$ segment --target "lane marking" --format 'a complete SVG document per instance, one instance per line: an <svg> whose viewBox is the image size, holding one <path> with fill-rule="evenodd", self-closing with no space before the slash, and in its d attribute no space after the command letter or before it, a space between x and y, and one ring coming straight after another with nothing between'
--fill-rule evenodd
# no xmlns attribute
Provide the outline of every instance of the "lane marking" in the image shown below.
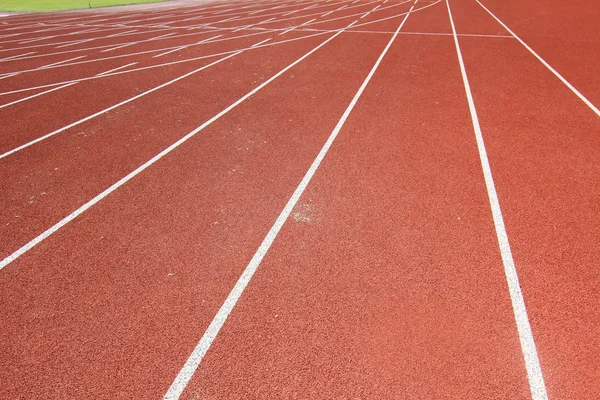
<svg viewBox="0 0 600 400"><path fill-rule="evenodd" d="M57 37L56 35L54 36L46 36L27 40L16 43L20 45L22 44L26 44L31 43L38 41L42 41L43 40ZM8 42L2 42L5 43L10 43Z"/></svg>
<svg viewBox="0 0 600 400"><path fill-rule="evenodd" d="M49 64L40 67L37 69L45 69L50 67L55 66L83 58L87 57L84 55L82 56L80 56L64 60Z"/></svg>
<svg viewBox="0 0 600 400"><path fill-rule="evenodd" d="M129 31L119 33L106 36L105 38L112 38L126 35L138 32L138 29L134 29Z"/></svg>
<svg viewBox="0 0 600 400"><path fill-rule="evenodd" d="M282 35L289 32L306 25L316 20L316 18L305 22L302 24L288 29L278 34L281 35Z"/></svg>
<svg viewBox="0 0 600 400"><path fill-rule="evenodd" d="M196 44L202 44L213 40L223 36L224 35L215 35L217 36L210 37L206 39L201 40L195 43Z"/></svg>
<svg viewBox="0 0 600 400"><path fill-rule="evenodd" d="M60 61L42 66L36 68L30 71L37 71L52 67L58 65L86 57L87 56L78 56L80 57L76 57L69 59ZM19 75L25 71L15 71L15 72L0 74L0 80L8 78L14 76Z"/></svg>
<svg viewBox="0 0 600 400"><path fill-rule="evenodd" d="M185 63L232 53L238 50L224 51L226 52L217 53L196 57L159 64L136 68L131 70L108 74L102 77L134 72L163 67L172 65ZM0 96L8 95L28 91L46 88L73 82L77 82L93 80L100 78L95 75L88 77L65 81L25 88L4 92L0 92ZM297 37L271 43L264 46L273 46L287 43L292 41L296 41L310 38L326 34L327 32L318 32L314 34ZM244 37L263 35L274 31L268 31L248 34L231 38L216 39L215 41L238 39ZM146 52L134 53L112 57L108 57L103 59L104 60L120 58L141 54L151 53L164 50L165 49L159 49ZM80 63L73 63L71 64L66 64L66 66L75 65ZM99 60L89 60L89 62L94 62ZM246 50L250 47L239 49L242 50Z"/></svg>
<svg viewBox="0 0 600 400"><path fill-rule="evenodd" d="M138 99L174 83L228 59L247 50L244 49L228 55L217 60L178 77L123 101L72 123L17 147L0 155L0 160L8 156L62 132L92 119L114 109ZM79 81L69 82L70 83L76 83ZM0 262L0 270L2 264Z"/></svg>
<svg viewBox="0 0 600 400"><path fill-rule="evenodd" d="M191 29L204 28L224 31L232 28L219 28L208 26L205 24L195 26L184 26L178 28L189 30ZM116 46L114 45L101 45L103 46L89 47L84 49L70 50L73 51L83 51ZM22 47L19 49L31 48L45 46L68 43L73 43L70 41L66 42L26 47ZM335 20L349 18L355 15L360 15L360 13L356 14L353 14L331 20L326 20L318 23L324 23ZM63 53L49 53L36 56L27 57L27 58L42 57L54 55ZM131 45L148 41L153 39L145 39L129 43L126 45ZM370 4L377 3L377 1L370 2L349 8L363 7ZM392 8L402 4L410 2L410 0L407 0L403 2L386 8ZM189 36L185 34L180 34L176 36L171 37L176 38ZM307 17L319 15L319 13L305 15L302 17ZM290 18L277 20L278 22L290 19L294 19L298 17L294 17ZM119 28L112 27L108 29L123 29ZM338 9L343 9L348 6L343 6ZM116 45L118 49L120 45ZM171 35L175 34L174 31ZM247 17L241 19L247 19Z"/></svg>
<svg viewBox="0 0 600 400"><path fill-rule="evenodd" d="M246 100L283 74L339 35L347 28L343 28L320 44L255 88L207 121L153 157L83 205L36 237L0 262L0 270L27 252L54 233L126 183L140 173L204 129ZM243 52L242 50L214 62L212 65L226 60ZM74 125L72 123L70 126L62 128L59 131L65 130ZM104 114L109 109L99 112ZM74 124L81 124L82 120ZM57 130L51 134L59 133ZM0 157L1 158L5 157L8 153ZM91 119L92 115L85 120ZM201 68L207 68L209 65ZM38 141L43 139L39 137Z"/></svg>
<svg viewBox="0 0 600 400"><path fill-rule="evenodd" d="M186 45L180 46L165 52L152 56L154 58L162 57L162 56L176 52L192 46L192 44L188 44L190 45Z"/></svg>
<svg viewBox="0 0 600 400"><path fill-rule="evenodd" d="M58 46L55 47L56 49L68 47L73 46L84 43L92 41L98 39L96 38L89 38L87 39L79 40L66 44L65 44Z"/></svg>
<svg viewBox="0 0 600 400"><path fill-rule="evenodd" d="M559 73L539 55L537 53L509 28L487 8L478 0L476 0L479 5L483 8L501 25L516 39L532 54L565 85L581 100L598 116L600 117L600 110L590 101Z"/></svg>
<svg viewBox="0 0 600 400"><path fill-rule="evenodd" d="M170 32L172 33L169 33L161 35L151 38L147 40L148 42L164 38L171 36L175 34L175 32Z"/></svg>
<svg viewBox="0 0 600 400"><path fill-rule="evenodd" d="M481 163L495 228L509 291L528 378L532 399L537 400L547 400L548 398L539 360L520 285L498 198L476 110L461 51L448 0L445 0L454 36L454 41L471 117Z"/></svg>
<svg viewBox="0 0 600 400"><path fill-rule="evenodd" d="M140 42L132 42L124 44L121 45L100 51L100 53L103 53L112 51L123 48L139 43Z"/></svg>
<svg viewBox="0 0 600 400"><path fill-rule="evenodd" d="M41 96L45 94L50 93L76 84L79 82L72 82L52 89L35 94L24 98L20 99L1 105L0 104L0 109L2 109L22 102L28 100Z"/></svg>
<svg viewBox="0 0 600 400"><path fill-rule="evenodd" d="M348 106L315 159L267 234L221 307L218 311L203 335L166 393L163 400L177 400L181 395L230 314L286 221L320 165L357 102L410 14L411 8L382 52ZM357 22L354 22L329 39L329 41ZM328 41L321 43L322 47Z"/></svg>
<svg viewBox="0 0 600 400"><path fill-rule="evenodd" d="M17 58L21 57L37 53L36 51L32 51L34 52L30 52L18 55L8 57L1 59L0 58L0 62L8 61L13 60L13 61L19 59Z"/></svg>
<svg viewBox="0 0 600 400"><path fill-rule="evenodd" d="M262 44L267 42L271 40L271 38L268 38L251 46L249 47L252 48L262 45L260 44Z"/></svg>
<svg viewBox="0 0 600 400"><path fill-rule="evenodd" d="M101 76L114 72L121 70L130 66L132 66L138 64L138 62L134 62L118 67L96 74L96 76Z"/></svg>

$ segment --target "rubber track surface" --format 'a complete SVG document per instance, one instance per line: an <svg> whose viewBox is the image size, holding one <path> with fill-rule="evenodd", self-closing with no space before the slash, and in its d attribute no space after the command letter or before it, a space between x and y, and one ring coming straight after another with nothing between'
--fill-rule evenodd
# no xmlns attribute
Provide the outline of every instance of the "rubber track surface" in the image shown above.
<svg viewBox="0 0 600 400"><path fill-rule="evenodd" d="M597 399L600 388L600 264L600 119L598 7L592 1L400 0L208 1L177 0L163 3L57 13L0 15L0 355L0 399L157 399L164 398L201 399ZM527 313L519 310L507 266L507 253L514 263ZM525 367L529 349L535 354L541 374ZM531 329L533 350L523 338L522 319ZM510 248L498 246L504 228ZM484 143L475 139L480 128Z"/></svg>

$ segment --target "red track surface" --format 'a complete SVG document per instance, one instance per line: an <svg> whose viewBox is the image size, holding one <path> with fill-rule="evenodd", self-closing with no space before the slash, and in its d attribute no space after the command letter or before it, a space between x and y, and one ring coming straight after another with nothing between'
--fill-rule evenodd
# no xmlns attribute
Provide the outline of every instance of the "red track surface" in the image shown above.
<svg viewBox="0 0 600 400"><path fill-rule="evenodd" d="M2 268L0 272L0 399L154 399L159 398L218 399L246 398L597 399L600 392L600 274L600 159L598 11L593 2L465 0L403 2L398 0L216 1L203 3L181 0L168 3L89 11L0 17L0 224ZM476 141L477 127L479 123L492 175ZM527 313L520 311L514 285L520 285ZM465 85L458 60L463 60L471 90ZM542 373L526 366L532 353ZM495 208L489 184L494 186L501 209ZM509 265L514 258L518 281L511 278ZM511 248L498 246L505 231ZM569 88L550 68L574 86Z"/></svg>

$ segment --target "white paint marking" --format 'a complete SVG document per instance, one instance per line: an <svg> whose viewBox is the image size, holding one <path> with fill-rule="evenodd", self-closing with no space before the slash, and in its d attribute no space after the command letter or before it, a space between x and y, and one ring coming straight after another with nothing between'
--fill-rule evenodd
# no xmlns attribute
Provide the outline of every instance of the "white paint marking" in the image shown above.
<svg viewBox="0 0 600 400"><path fill-rule="evenodd" d="M87 57L85 56L81 56L77 57L49 64L30 70L26 70L28 71L26 72L37 71L48 68L65 63ZM2 74L0 76L0 80L15 76L27 71L15 71L17 72Z"/></svg>
<svg viewBox="0 0 600 400"><path fill-rule="evenodd" d="M22 72L13 72L15 73L11 73L3 74L4 75L0 76L0 80L6 79L11 77L14 76L18 75Z"/></svg>
<svg viewBox="0 0 600 400"><path fill-rule="evenodd" d="M191 46L192 45L182 45L184 46L180 46L168 51L155 55L154 54L153 58L163 57L162 56L176 52L182 50Z"/></svg>
<svg viewBox="0 0 600 400"><path fill-rule="evenodd" d="M196 42L196 44L202 44L211 41L211 40L216 39L223 36L224 35L218 35Z"/></svg>
<svg viewBox="0 0 600 400"><path fill-rule="evenodd" d="M0 104L0 109L8 107L22 102L28 100L38 97L42 95L56 91L78 83L79 82L73 82L45 91L11 102L1 105Z"/></svg>
<svg viewBox="0 0 600 400"><path fill-rule="evenodd" d="M313 19L312 19L303 23L297 27L300 27L310 24L310 23L315 21L317 19L315 18Z"/></svg>
<svg viewBox="0 0 600 400"><path fill-rule="evenodd" d="M548 398L539 360L524 301L505 226L482 134L460 47L448 0L446 0L447 7L454 36L455 45L474 130L488 196L492 212L493 219L511 299L514 314L530 387L532 399L537 400L547 400Z"/></svg>
<svg viewBox="0 0 600 400"><path fill-rule="evenodd" d="M123 48L139 43L137 42L131 42L129 43L128 43L121 45L108 49L102 50L101 53L108 52Z"/></svg>
<svg viewBox="0 0 600 400"><path fill-rule="evenodd" d="M98 39L96 38L88 38L90 39L85 39L72 42L71 43L58 46L54 47L57 48L63 48L80 44L92 41Z"/></svg>
<svg viewBox="0 0 600 400"><path fill-rule="evenodd" d="M338 32L264 82L203 124L174 143L143 164L70 214L0 262L0 270L21 256L97 203L122 186L137 175L204 129L263 88L287 71L332 40L340 34L346 29L354 24L354 22L347 27L338 31ZM48 137L92 118L119 106L117 105L111 107L68 126L60 129L54 132L4 154L0 156L0 159L21 149L27 147ZM216 61L210 64L176 79L177 80L232 57L243 52L242 50ZM178 391L177 380L172 385L165 398L171 393L171 389ZM149 92L147 92L135 97L140 97ZM132 101L133 98L126 101L127 102ZM151 90L153 91L158 89L158 87ZM160 85L164 87L166 84Z"/></svg>
<svg viewBox="0 0 600 400"><path fill-rule="evenodd" d="M279 35L283 35L289 32L294 30L295 29L297 28L295 27L291 27L293 28L290 28L280 33L279 34Z"/></svg>
<svg viewBox="0 0 600 400"><path fill-rule="evenodd" d="M45 37L33 38L35 39L30 39L16 43L18 44L20 44L18 45L32 43L34 42L52 38L56 37L58 36L43 36Z"/></svg>
<svg viewBox="0 0 600 400"><path fill-rule="evenodd" d="M1 59L0 58L0 62L8 61L12 60L17 59L20 57L21 57L37 53L38 52L35 51L31 52L18 55L8 57Z"/></svg>
<svg viewBox="0 0 600 400"><path fill-rule="evenodd" d="M51 227L9 256L0 262L0 270L25 253L90 208L104 198L122 186L134 177L172 151L186 141L227 112L241 101L238 100L235 104L211 119L196 129L174 143L114 184ZM220 60L232 57L242 52L241 51Z"/></svg>
<svg viewBox="0 0 600 400"><path fill-rule="evenodd" d="M134 29L129 31L118 33L111 35L106 36L105 38L110 38L117 37L129 34L134 33L138 31L138 29Z"/></svg>
<svg viewBox="0 0 600 400"><path fill-rule="evenodd" d="M288 29L278 34L280 35L284 35L284 34L306 25L316 20L316 18L305 22L305 23L302 24ZM345 29L347 29L346 27Z"/></svg>
<svg viewBox="0 0 600 400"><path fill-rule="evenodd" d="M256 47L271 40L271 38L268 38L251 46L249 47L252 48Z"/></svg>
<svg viewBox="0 0 600 400"><path fill-rule="evenodd" d="M131 66L138 64L138 62L133 62L110 70L99 73L95 76L103 76L103 75L118 71Z"/></svg>
<svg viewBox="0 0 600 400"><path fill-rule="evenodd" d="M175 34L175 32L170 32L172 33L169 33L161 35L148 39L147 41L152 41L171 36Z"/></svg>
<svg viewBox="0 0 600 400"><path fill-rule="evenodd" d="M170 387L163 400L177 400L181 395L233 309L286 221L296 204L308 185L360 97L410 14L410 10L406 15L365 79L322 148L269 231L219 310ZM353 25L356 21L321 44L319 48ZM317 50L313 49L311 53Z"/></svg>
<svg viewBox="0 0 600 400"><path fill-rule="evenodd" d="M600 117L600 110L590 101L559 73L540 56L518 36L511 30L499 19L487 8L478 0L476 0L479 5L483 8L517 40L532 54L564 84L581 100L598 116Z"/></svg>
<svg viewBox="0 0 600 400"><path fill-rule="evenodd" d="M150 69L159 68L172 65L196 61L198 60L229 54L234 52L237 50L211 54L187 59L179 60L137 68L125 71L108 74L104 76L110 76L118 74L135 72ZM68 83L86 81L101 78L97 76L88 77L42 85L3 92L0 92L0 96L8 95L28 91L47 88L65 84ZM333 30L282 40L266 45L267 46L273 46L314 37L328 33L337 32L337 30ZM146 54L164 50L166 49L159 49L157 50L147 51L99 59L90 60L86 62L92 62L127 57L140 54ZM259 32L233 37L228 37L214 41L238 39L243 37L247 37L261 35L263 35L267 32ZM69 65L75 65L80 64L77 62ZM29 70L19 72L29 72ZM241 50L247 50L248 48Z"/></svg>
<svg viewBox="0 0 600 400"><path fill-rule="evenodd" d="M145 96L167 86L219 63L237 55L246 50L244 49L228 55L215 61L169 81L121 102L95 113L54 131L29 142L4 153L0 155L0 160L8 156L58 134L75 126L79 125L96 117L106 113L123 105ZM27 251L29 249L25 249L23 252ZM0 270L2 266L0 262Z"/></svg>
<svg viewBox="0 0 600 400"><path fill-rule="evenodd" d="M59 61L54 63L48 64L38 68L36 69L43 69L58 65L83 58L87 57L84 55L85 56L80 56L72 58L65 60Z"/></svg>

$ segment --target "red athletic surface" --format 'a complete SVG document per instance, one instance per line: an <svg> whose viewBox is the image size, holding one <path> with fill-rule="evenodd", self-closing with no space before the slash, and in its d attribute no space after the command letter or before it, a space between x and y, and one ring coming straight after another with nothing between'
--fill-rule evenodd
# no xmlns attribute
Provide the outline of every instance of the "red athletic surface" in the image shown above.
<svg viewBox="0 0 600 400"><path fill-rule="evenodd" d="M181 399L523 399L532 398L445 1L210 1L176 0L168 3L46 14L18 14L0 18L0 106L0 155L245 48L244 52L0 159L0 260L7 257L91 199L351 23L355 24L121 187L0 270L0 399L162 399L406 14L413 9L313 177L183 393ZM600 265L600 118L474 0L449 0L549 399L597 399L600 392ZM596 106L600 106L598 9L592 1L485 0L481 2ZM7 105L80 78L79 83L11 105ZM111 76L96 75L134 62Z"/></svg>

